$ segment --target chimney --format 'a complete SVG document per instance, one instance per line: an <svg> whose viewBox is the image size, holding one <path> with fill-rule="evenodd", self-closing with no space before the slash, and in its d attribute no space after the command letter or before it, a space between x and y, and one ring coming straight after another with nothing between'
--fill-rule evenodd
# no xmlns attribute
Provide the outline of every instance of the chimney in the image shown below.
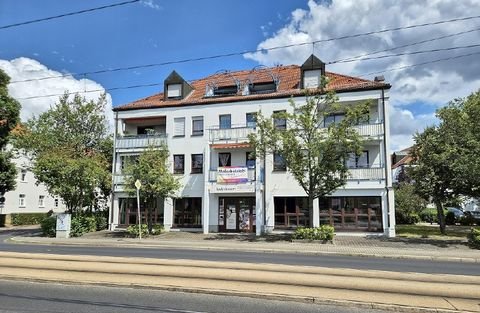
<svg viewBox="0 0 480 313"><path fill-rule="evenodd" d="M385 81L385 77L382 75L378 76L375 76L374 79L375 82L383 82Z"/></svg>

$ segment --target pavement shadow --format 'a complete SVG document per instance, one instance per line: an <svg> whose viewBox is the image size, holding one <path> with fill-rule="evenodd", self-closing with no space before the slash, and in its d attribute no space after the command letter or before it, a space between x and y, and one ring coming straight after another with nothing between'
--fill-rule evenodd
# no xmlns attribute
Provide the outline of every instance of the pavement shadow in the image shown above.
<svg viewBox="0 0 480 313"><path fill-rule="evenodd" d="M459 239L457 240L447 240L428 238L404 238L400 237L390 238L383 237L377 238L368 238L367 236L366 240L377 240L384 243L401 243L407 246L410 245L418 247L418 245L429 245L434 246L440 248L452 248L456 246L468 246L468 243L464 240Z"/></svg>
<svg viewBox="0 0 480 313"><path fill-rule="evenodd" d="M1 228L0 231L0 236L11 237L15 237L19 236L24 237L39 237L43 234L40 227L33 227L31 228Z"/></svg>
<svg viewBox="0 0 480 313"><path fill-rule="evenodd" d="M291 234L269 234L260 236L256 236L254 233L236 234L227 234L221 233L223 234L216 234L208 237L203 240L218 241L230 241L253 242L291 242Z"/></svg>

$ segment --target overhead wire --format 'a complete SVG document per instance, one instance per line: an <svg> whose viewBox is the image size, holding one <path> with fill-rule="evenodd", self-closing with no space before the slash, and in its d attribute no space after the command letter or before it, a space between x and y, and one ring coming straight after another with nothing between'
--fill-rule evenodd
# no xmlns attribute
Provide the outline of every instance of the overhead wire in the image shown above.
<svg viewBox="0 0 480 313"><path fill-rule="evenodd" d="M122 2L120 3L116 3L88 9L66 13L54 16L43 18L32 20L17 23L1 26L0 25L0 30L26 25L40 22L45 21L71 16L85 13L111 8L139 2L141 0L131 0L129 1Z"/></svg>
<svg viewBox="0 0 480 313"><path fill-rule="evenodd" d="M374 31L349 35L300 43L278 46L267 48L262 48L251 50L214 55L201 57L167 61L158 63L154 63L115 68L93 71L78 73L70 73L54 76L14 81L10 82L11 84L16 83L45 80L57 78L87 75L93 75L105 73L131 70L154 67L192 62L229 57L254 53L263 52L307 45L314 45L321 42L326 42L340 40L388 32L414 28L462 21L480 18L480 14L476 16L472 16L452 19L420 24L417 24Z"/></svg>

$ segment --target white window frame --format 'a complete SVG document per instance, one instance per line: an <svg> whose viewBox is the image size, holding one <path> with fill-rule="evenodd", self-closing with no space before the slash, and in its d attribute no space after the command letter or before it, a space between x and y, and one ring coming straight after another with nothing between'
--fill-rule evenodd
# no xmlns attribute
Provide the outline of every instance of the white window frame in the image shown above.
<svg viewBox="0 0 480 313"><path fill-rule="evenodd" d="M24 194L19 194L19 207L22 208L26 207L26 195Z"/></svg>
<svg viewBox="0 0 480 313"><path fill-rule="evenodd" d="M28 171L26 170L28 169L21 169L21 182L27 182L27 179L26 179Z"/></svg>
<svg viewBox="0 0 480 313"><path fill-rule="evenodd" d="M38 205L40 208L44 208L45 206L45 196L43 195L39 195Z"/></svg>
<svg viewBox="0 0 480 313"><path fill-rule="evenodd" d="M174 118L174 137L184 137L185 135L185 117L176 117L178 118Z"/></svg>
<svg viewBox="0 0 480 313"><path fill-rule="evenodd" d="M195 116L193 117L192 118L192 136L203 136L204 134L204 117L202 116ZM194 127L195 122L199 122L200 120L202 124L202 129L196 131Z"/></svg>

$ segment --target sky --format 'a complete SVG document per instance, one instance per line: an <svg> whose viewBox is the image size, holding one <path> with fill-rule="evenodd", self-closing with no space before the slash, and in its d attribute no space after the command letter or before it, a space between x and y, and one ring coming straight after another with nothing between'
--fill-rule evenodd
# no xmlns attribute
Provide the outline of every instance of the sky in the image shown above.
<svg viewBox="0 0 480 313"><path fill-rule="evenodd" d="M44 97L61 94L65 91L82 93L88 99L94 99L107 89L108 101L107 117L112 118L111 107L130 102L162 91L163 81L173 69L189 81L223 70L249 69L259 65L300 64L313 52L326 63L328 71L371 79L380 72L392 86L390 93L391 150L396 151L411 145L413 133L437 122L434 111L455 98L464 97L480 88L480 47L474 47L343 63L327 64L333 61L448 35L452 36L375 55L397 54L480 44L480 18L331 41L252 53L241 52L339 37L348 35L464 17L480 15L480 0L333 0L329 1L297 0L285 1L275 0L249 1L211 0L142 0L136 3L15 27L1 29L2 26L122 2L118 0L65 1L59 0L0 0L0 67L10 75L13 81L31 80L9 84L9 92L22 103L21 118L25 120L46 110L58 100L58 96ZM122 71L93 74L80 74L116 68L191 59L229 53L238 53L233 56ZM390 70L442 58L452 59L399 70ZM119 89L114 88L142 85L155 84L150 87ZM72 74L59 78L38 80L38 78L55 77L63 74ZM471 53L479 54L464 57L460 56Z"/></svg>

